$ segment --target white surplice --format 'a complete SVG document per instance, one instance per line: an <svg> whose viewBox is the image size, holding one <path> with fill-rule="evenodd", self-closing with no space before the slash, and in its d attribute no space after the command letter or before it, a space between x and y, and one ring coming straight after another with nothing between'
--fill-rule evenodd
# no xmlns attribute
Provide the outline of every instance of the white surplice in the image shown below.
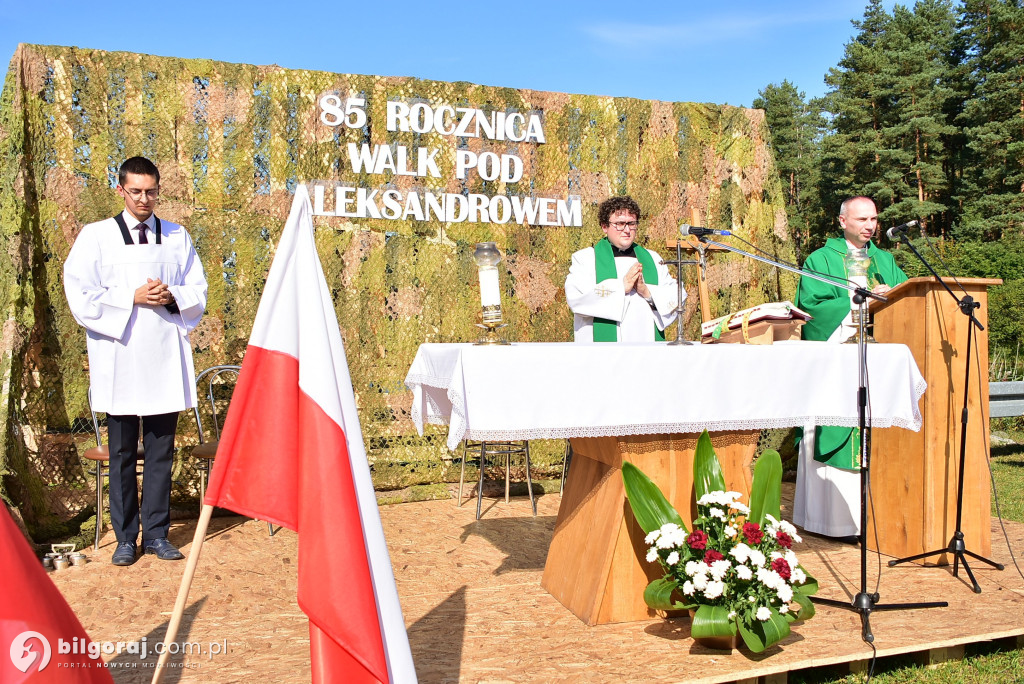
<svg viewBox="0 0 1024 684"><path fill-rule="evenodd" d="M655 340L654 327L663 330L676 319L678 285L657 253L648 250L656 265L658 276L658 285L647 283L654 308L635 290L626 295L622 278L637 261L635 257L615 257L617 278L596 282L594 247L574 252L565 287L568 306L574 313L575 342L593 342L593 320L597 317L617 322L618 342L650 342Z"/></svg>
<svg viewBox="0 0 1024 684"><path fill-rule="evenodd" d="M797 475L792 522L809 532L834 537L850 537L860 534L860 501L861 479L860 472L831 466L815 460L815 422L805 423L803 436L799 444Z"/></svg>
<svg viewBox="0 0 1024 684"><path fill-rule="evenodd" d="M86 225L79 234L64 265L64 285L68 303L76 321L86 328L92 405L97 410L116 415L155 415L192 408L196 402L195 377L189 332L199 323L206 305L207 285L200 260L185 228L161 218L161 244L156 244L154 215L146 219L148 244L126 244L114 218ZM172 313L163 306L134 305L134 293L149 279L158 279L167 284L180 312ZM137 221L126 210L123 214L133 241L137 241Z"/></svg>

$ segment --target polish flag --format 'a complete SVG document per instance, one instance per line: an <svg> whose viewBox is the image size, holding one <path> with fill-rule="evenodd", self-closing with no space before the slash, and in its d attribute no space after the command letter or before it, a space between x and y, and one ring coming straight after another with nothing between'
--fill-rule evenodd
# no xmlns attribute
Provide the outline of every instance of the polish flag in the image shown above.
<svg viewBox="0 0 1024 684"><path fill-rule="evenodd" d="M204 502L292 529L298 533L298 603L310 620L312 682L415 682L416 675L367 461L338 321L316 250L308 190L299 184L266 283L220 441Z"/></svg>
<svg viewBox="0 0 1024 684"><path fill-rule="evenodd" d="M89 637L59 590L50 579L4 505L0 501L0 575L3 579L3 598L0 602L0 681L5 684L79 682L86 684L113 684L112 678L99 654L94 658L87 656ZM80 643L84 648L73 648Z"/></svg>

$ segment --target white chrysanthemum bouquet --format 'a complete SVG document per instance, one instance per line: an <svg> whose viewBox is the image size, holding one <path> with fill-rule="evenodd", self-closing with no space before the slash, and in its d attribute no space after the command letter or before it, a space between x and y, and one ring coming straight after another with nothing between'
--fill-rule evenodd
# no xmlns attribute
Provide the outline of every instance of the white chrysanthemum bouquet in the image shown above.
<svg viewBox="0 0 1024 684"><path fill-rule="evenodd" d="M740 636L751 651L760 652L789 635L791 622L812 617L815 611L809 598L817 589L816 581L801 568L791 546L801 540L795 528L780 516L781 461L777 452L767 451L759 458L755 468L750 507L740 502L741 494L726 491L720 467L706 430L700 437L693 462L698 515L689 532L676 511L657 488L639 469L627 462L622 469L628 499L649 545L646 561L660 563L667 575L650 583L643 596L648 605L659 610L696 609L690 631L694 638Z"/></svg>

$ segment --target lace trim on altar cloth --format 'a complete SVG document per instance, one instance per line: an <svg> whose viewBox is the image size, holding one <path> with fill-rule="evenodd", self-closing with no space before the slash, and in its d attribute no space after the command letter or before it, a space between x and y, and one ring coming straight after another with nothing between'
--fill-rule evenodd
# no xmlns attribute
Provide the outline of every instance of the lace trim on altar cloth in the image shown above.
<svg viewBox="0 0 1024 684"><path fill-rule="evenodd" d="M412 374L406 377L404 385L411 390L415 391L417 386L425 386L442 389L447 389L450 381L449 377L434 376L422 374Z"/></svg>
<svg viewBox="0 0 1024 684"><path fill-rule="evenodd" d="M464 412L464 399L447 386L447 395L452 404L452 417L446 416L431 396L420 387L425 402L414 401L411 414L414 422L424 417L429 424L450 425L447 446L454 452L464 439L491 441L498 440L564 439L578 437L610 437L636 435L699 433L706 429L710 432L794 428L811 424L854 428L859 425L857 417L820 415L804 416L790 416L774 419L755 418L749 419L684 421L671 423L501 429L465 429L467 418ZM873 428L897 427L919 432L923 421L918 404L927 386L923 378L915 382L914 393L916 397L913 418L909 420L899 416L882 418L873 416L870 423ZM421 416L421 404L425 404L426 416ZM435 380L434 388L441 385Z"/></svg>
<svg viewBox="0 0 1024 684"><path fill-rule="evenodd" d="M613 425L490 430L470 429L458 434L450 432L447 444L450 450L455 451L464 439L491 441L506 440L563 439L578 437L615 437L637 435L699 433L706 429L710 432L794 428L809 424L856 428L859 421L843 416L806 416L768 420L762 419L718 421L700 421L647 425ZM872 421L872 428L899 427L916 431L920 429L921 421L919 416L915 422L897 418Z"/></svg>

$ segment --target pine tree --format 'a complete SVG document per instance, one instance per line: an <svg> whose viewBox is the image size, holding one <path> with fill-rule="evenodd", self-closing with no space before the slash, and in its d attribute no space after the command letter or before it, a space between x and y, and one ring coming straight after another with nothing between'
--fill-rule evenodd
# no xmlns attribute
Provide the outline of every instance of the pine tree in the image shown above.
<svg viewBox="0 0 1024 684"><path fill-rule="evenodd" d="M776 163L783 185L790 235L794 242L797 258L801 263L808 252L803 249L810 236L809 226L818 208L817 198L818 147L824 123L820 111L806 101L806 95L785 79L780 85L768 84L753 102L753 107L765 110L766 122L771 134Z"/></svg>
<svg viewBox="0 0 1024 684"><path fill-rule="evenodd" d="M899 5L894 8L892 26L886 37L886 46L893 59L889 95L894 105L894 118L884 137L892 153L895 174L890 172L892 202L884 218L901 222L913 217L921 217L923 229L944 235L950 226L950 186L947 159L947 141L959 131L952 123L950 100L955 96L951 84L954 66L950 58L955 34L955 17L950 0L920 0L911 12Z"/></svg>
<svg viewBox="0 0 1024 684"><path fill-rule="evenodd" d="M882 131L889 123L891 106L884 94L883 75L888 59L883 49L879 46L892 19L879 0L871 0L865 10L864 19L851 22L858 33L846 46L842 60L824 78L830 89L821 102L822 107L831 114L831 133L823 139L822 146L819 196L827 218L812 229L820 241L836 232L835 216L843 199L854 194L869 194L869 185L879 177L882 163Z"/></svg>
<svg viewBox="0 0 1024 684"><path fill-rule="evenodd" d="M822 200L836 206L846 195L863 194L875 198L882 221L903 221L919 216L925 226L934 223L944 232L950 223L950 190L947 142L958 131L951 121L950 103L953 68L950 58L955 32L955 19L950 0L920 0L911 11L898 4L889 15L878 0L871 0L863 20L853 22L859 33L846 47L844 58L825 78L832 88L825 100L827 109L833 113L833 134L823 141Z"/></svg>
<svg viewBox="0 0 1024 684"><path fill-rule="evenodd" d="M961 28L967 40L967 66L973 90L963 109L962 121L965 126L968 154L964 169L962 195L963 215L958 234L965 237L999 240L1003 235L1024 236L1024 7L1021 0L965 0L961 14Z"/></svg>

